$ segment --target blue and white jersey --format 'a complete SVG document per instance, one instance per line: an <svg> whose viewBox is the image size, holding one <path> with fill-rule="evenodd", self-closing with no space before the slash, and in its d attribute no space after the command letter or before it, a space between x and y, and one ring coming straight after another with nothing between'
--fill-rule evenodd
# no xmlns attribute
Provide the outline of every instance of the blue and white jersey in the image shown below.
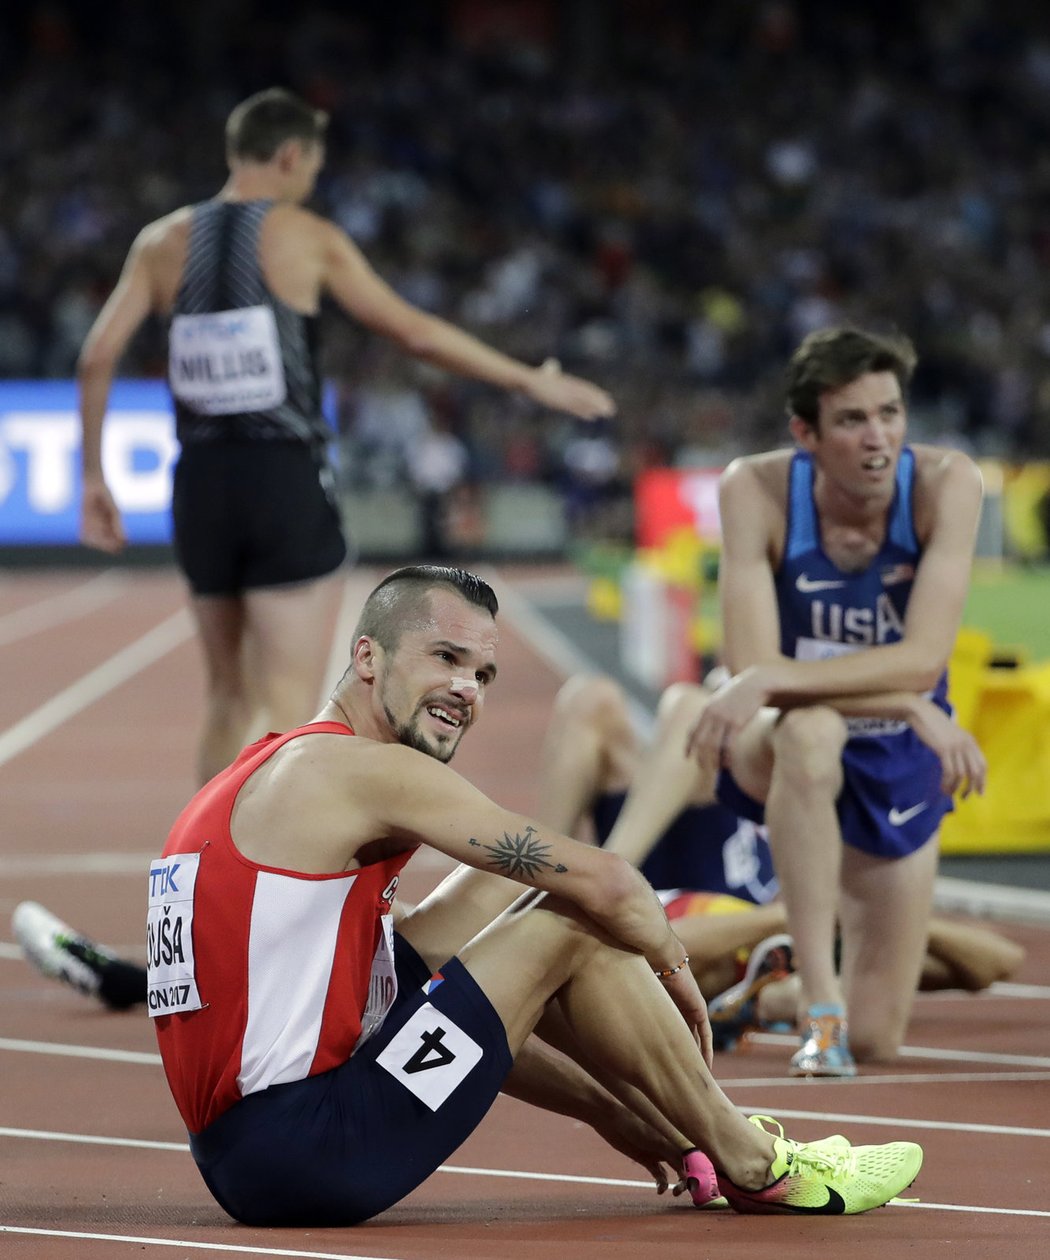
<svg viewBox="0 0 1050 1260"><path fill-rule="evenodd" d="M775 579L780 619L782 654L798 660L818 660L901 641L904 634L905 613L922 550L913 524L912 499L915 468L914 452L905 446L898 463L895 492L882 545L864 570L852 573L838 568L823 551L818 513L813 497L813 462L806 453L795 453L790 466L784 555ZM942 768L939 759L904 720L860 717L846 720L849 734L842 758L844 784L836 803L844 843L881 857L900 858L920 848L935 833L944 814L952 808L951 798L941 790ZM764 807L745 794L728 771L723 770L718 781L718 800L757 824L764 821ZM949 714L946 671L928 697Z"/></svg>
<svg viewBox="0 0 1050 1260"><path fill-rule="evenodd" d="M912 508L915 456L910 447L903 448L898 465L895 492L882 545L865 570L850 573L839 568L826 556L821 543L819 518L813 496L814 463L806 453L796 453L790 466L785 550L775 581L779 610L782 654L800 660L816 660L900 641L904 633L904 620L916 570L922 551L914 527ZM851 735L889 734L905 730L905 722L862 718L849 721ZM947 673L943 674L929 697L947 711Z"/></svg>

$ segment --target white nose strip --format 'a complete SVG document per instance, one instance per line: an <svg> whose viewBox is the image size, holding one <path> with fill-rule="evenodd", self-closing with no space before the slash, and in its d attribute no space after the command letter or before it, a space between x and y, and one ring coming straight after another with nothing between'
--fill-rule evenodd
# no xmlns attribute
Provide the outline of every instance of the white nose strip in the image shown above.
<svg viewBox="0 0 1050 1260"><path fill-rule="evenodd" d="M451 680L450 685L452 690L457 691L468 691L472 690L477 692L479 685L476 679L463 678L454 676Z"/></svg>

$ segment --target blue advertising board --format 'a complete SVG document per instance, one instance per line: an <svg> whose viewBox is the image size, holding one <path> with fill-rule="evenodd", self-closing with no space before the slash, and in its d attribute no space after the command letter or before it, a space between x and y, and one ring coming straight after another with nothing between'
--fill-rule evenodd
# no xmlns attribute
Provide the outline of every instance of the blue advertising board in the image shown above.
<svg viewBox="0 0 1050 1260"><path fill-rule="evenodd" d="M80 430L74 381L0 381L0 545L70 546L78 541L80 490ZM120 381L113 384L103 435L103 463L108 483L121 510L130 544L167 544L170 540L171 473L177 453L172 406L167 386L163 381Z"/></svg>
<svg viewBox="0 0 1050 1260"><path fill-rule="evenodd" d="M78 543L81 490L80 432L75 382L57 381L0 381L0 546L70 546ZM171 539L170 509L173 467L178 453L172 405L167 383L160 380L122 380L113 383L103 433L103 464L107 482L120 509L129 545L167 545ZM329 383L323 391L323 409L330 425L334 428L335 394Z"/></svg>

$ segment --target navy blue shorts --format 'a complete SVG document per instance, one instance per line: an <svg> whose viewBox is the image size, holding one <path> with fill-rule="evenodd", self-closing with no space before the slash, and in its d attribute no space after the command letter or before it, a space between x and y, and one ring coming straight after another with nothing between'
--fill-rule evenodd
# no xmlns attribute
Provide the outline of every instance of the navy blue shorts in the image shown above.
<svg viewBox="0 0 1050 1260"><path fill-rule="evenodd" d="M457 958L442 967L437 981L409 944L395 932L395 962L399 993L381 1028L347 1062L327 1072L246 1096L190 1141L192 1154L209 1190L227 1213L245 1224L268 1226L343 1226L357 1224L387 1209L427 1179L477 1127L500 1091L513 1062L502 1022L490 1002Z"/></svg>
<svg viewBox="0 0 1050 1260"><path fill-rule="evenodd" d="M766 903L779 891L765 829L739 816L724 805L716 803L708 806L689 806L679 814L658 841L640 869L652 886L658 890L679 889L727 894L756 903ZM594 802L592 815L599 844L604 844L623 806L625 792L601 794Z"/></svg>
<svg viewBox="0 0 1050 1260"><path fill-rule="evenodd" d="M849 738L843 752L843 787L835 805L844 843L874 856L886 858L903 858L918 850L936 833L945 814L953 809L951 797L941 792L942 768L937 755L909 729L898 734ZM736 812L758 824L764 822L764 806L744 792L727 770L720 772L717 789L718 799Z"/></svg>
<svg viewBox="0 0 1050 1260"><path fill-rule="evenodd" d="M245 590L277 587L319 578L337 569L347 557L347 547L331 486L331 471L307 444L294 441L190 443L183 447L174 474L172 506L174 550L178 562L195 595L233 596Z"/></svg>

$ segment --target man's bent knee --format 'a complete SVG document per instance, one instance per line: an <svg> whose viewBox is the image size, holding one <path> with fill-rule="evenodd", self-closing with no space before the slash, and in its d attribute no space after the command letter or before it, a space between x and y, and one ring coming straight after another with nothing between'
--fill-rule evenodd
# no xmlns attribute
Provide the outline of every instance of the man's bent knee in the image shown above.
<svg viewBox="0 0 1050 1260"><path fill-rule="evenodd" d="M781 717L773 734L774 759L779 769L788 771L793 776L814 783L829 781L837 782L841 774L841 758L848 734L845 720L834 710L820 706L790 710Z"/></svg>
<svg viewBox="0 0 1050 1260"><path fill-rule="evenodd" d="M657 710L657 718L661 725L678 727L683 724L689 724L697 720L711 696L698 684L679 682L669 685L661 695Z"/></svg>

